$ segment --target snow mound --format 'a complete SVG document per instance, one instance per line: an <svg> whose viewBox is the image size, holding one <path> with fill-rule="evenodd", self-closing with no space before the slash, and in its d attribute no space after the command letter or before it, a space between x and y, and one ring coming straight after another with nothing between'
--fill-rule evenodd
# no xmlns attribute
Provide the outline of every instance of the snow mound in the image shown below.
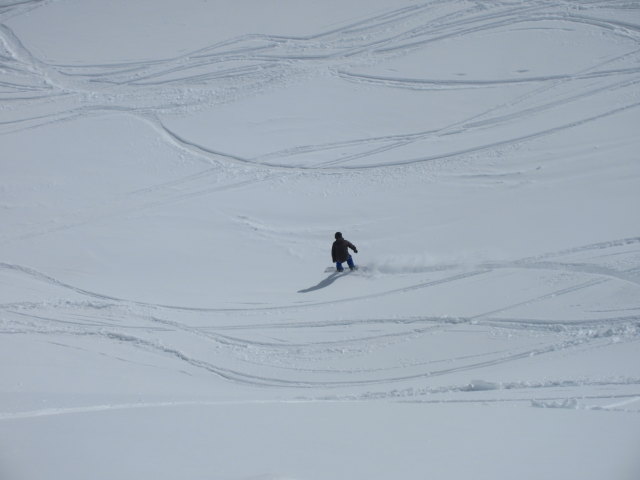
<svg viewBox="0 0 640 480"><path fill-rule="evenodd" d="M461 390L466 391L483 391L498 390L502 387L498 383L481 380L474 380Z"/></svg>
<svg viewBox="0 0 640 480"><path fill-rule="evenodd" d="M532 406L538 408L546 408L569 409L578 409L578 401L574 398L568 398L570 399L552 400L532 400L531 403Z"/></svg>

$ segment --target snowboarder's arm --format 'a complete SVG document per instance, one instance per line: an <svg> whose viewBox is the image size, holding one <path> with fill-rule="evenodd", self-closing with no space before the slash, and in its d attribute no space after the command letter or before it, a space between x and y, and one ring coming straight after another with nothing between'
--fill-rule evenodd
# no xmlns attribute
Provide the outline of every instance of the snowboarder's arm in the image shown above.
<svg viewBox="0 0 640 480"><path fill-rule="evenodd" d="M352 242L347 242L347 246L353 250L355 252L353 253L358 253L358 251L354 244L350 243Z"/></svg>

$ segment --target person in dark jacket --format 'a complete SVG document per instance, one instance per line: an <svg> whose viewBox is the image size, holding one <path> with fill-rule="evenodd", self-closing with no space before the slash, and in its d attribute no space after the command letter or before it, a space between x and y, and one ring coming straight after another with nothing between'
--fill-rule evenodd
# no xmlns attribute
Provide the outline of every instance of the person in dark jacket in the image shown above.
<svg viewBox="0 0 640 480"><path fill-rule="evenodd" d="M332 259L336 264L337 271L341 272L344 270L341 263L346 262L351 270L357 269L353 261L352 257L349 253L348 249L352 249L354 253L358 253L357 248L352 243L345 239L343 237L341 232L335 232L335 240L332 246Z"/></svg>

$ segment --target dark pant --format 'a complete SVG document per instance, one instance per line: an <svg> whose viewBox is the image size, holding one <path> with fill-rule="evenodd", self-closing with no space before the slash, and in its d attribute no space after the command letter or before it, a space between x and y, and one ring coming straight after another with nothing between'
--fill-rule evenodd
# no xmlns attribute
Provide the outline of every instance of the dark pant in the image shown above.
<svg viewBox="0 0 640 480"><path fill-rule="evenodd" d="M347 260L347 263L350 269L356 268L355 267L355 266L351 255L350 254ZM342 262L336 262L336 267L338 271L343 271Z"/></svg>

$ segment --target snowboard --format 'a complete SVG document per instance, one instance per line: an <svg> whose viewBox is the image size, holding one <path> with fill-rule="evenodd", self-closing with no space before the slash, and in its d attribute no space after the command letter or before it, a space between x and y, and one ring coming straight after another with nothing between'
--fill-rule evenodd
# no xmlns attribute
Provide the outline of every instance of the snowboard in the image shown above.
<svg viewBox="0 0 640 480"><path fill-rule="evenodd" d="M366 270L366 267L357 266L353 269L355 270L350 270L348 266L345 266L343 271L339 273L346 273L358 271ZM323 271L326 273L338 273L337 269L336 269L335 265L333 265L328 267Z"/></svg>

